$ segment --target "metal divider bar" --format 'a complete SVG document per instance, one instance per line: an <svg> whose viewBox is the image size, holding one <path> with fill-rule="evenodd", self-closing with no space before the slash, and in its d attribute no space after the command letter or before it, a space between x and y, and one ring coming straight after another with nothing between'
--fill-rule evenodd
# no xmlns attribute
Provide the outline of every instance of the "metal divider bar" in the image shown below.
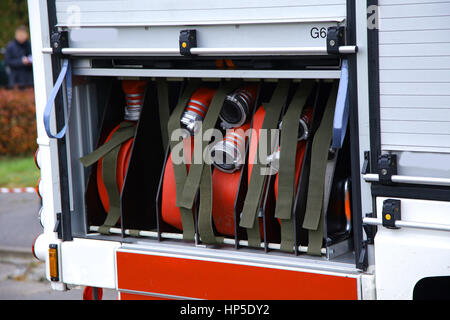
<svg viewBox="0 0 450 320"><path fill-rule="evenodd" d="M182 233L165 233L161 233L161 238L182 240ZM139 231L139 235L143 237L148 237L157 239L159 234L155 231ZM280 244L273 243L269 243L268 246L269 249L280 250ZM121 228L111 228L110 231L112 234L116 234L121 235L122 233ZM235 245L235 239L224 238L224 244ZM307 253L309 247L303 246L299 246L298 251L303 253ZM97 232L100 226L89 226L89 230L93 232ZM244 240L240 240L239 243L240 246L248 247L248 241ZM327 249L322 247L321 252L325 256L327 253ZM125 235L130 235L130 230L126 229L124 231ZM261 248L264 248L264 243L261 243Z"/></svg>

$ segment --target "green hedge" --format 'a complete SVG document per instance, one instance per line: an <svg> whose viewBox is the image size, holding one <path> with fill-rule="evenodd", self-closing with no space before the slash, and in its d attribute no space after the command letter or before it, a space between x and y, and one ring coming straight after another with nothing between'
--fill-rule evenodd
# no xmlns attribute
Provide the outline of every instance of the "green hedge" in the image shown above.
<svg viewBox="0 0 450 320"><path fill-rule="evenodd" d="M35 113L34 90L31 88L23 90L12 90L0 89L0 155L7 155L11 156L20 155L32 155L35 151L37 147L36 140L36 122Z"/></svg>
<svg viewBox="0 0 450 320"><path fill-rule="evenodd" d="M28 25L28 15L27 0L0 0L0 48L4 48L8 42L14 39L15 29L20 25Z"/></svg>

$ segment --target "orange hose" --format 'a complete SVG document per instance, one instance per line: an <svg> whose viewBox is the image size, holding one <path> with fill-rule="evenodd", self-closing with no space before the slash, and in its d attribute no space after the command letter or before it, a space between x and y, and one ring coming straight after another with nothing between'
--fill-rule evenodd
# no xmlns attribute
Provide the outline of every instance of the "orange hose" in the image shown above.
<svg viewBox="0 0 450 320"><path fill-rule="evenodd" d="M214 170L212 176L213 198L213 203L212 214L214 223L217 230L220 234L231 236L235 236L235 224L234 207L239 187L240 177L242 172L242 168L234 173L227 173L217 169ZM246 132L250 127L249 122L240 127L233 130L228 130L224 139L233 143L237 146L238 144L236 136L234 136L230 133L235 133L239 135L243 141L247 140ZM245 147L241 150L245 152Z"/></svg>
<svg viewBox="0 0 450 320"><path fill-rule="evenodd" d="M235 235L235 224L234 207L238 189L242 169L233 173L226 173L217 169L215 169L212 176L213 198L213 205L212 210L213 220L216 228L219 233L224 235L233 236Z"/></svg>
<svg viewBox="0 0 450 320"><path fill-rule="evenodd" d="M306 149L306 142L307 141L303 140L297 143L297 149L295 167L295 188L294 195L295 197L298 186L300 175L302 168L304 158ZM277 201L278 190L278 186L279 174L277 173L275 181L275 197ZM278 219L279 223L281 223L280 219Z"/></svg>
<svg viewBox="0 0 450 320"><path fill-rule="evenodd" d="M126 97L126 106L131 107L136 106L142 108L143 101L146 87L146 81L142 80L122 80L122 88ZM117 185L121 194L129 162L134 138L132 138L121 144L117 160L116 177ZM104 184L102 171L103 157L97 162L97 184L99 196L103 206L106 212L109 212L109 200L106 188ZM105 143L109 141L114 133L119 129L120 125L119 123L110 133L105 141ZM133 121L135 127L137 123Z"/></svg>
<svg viewBox="0 0 450 320"><path fill-rule="evenodd" d="M119 152L117 160L116 179L118 187L121 193L131 154L132 145L135 138L131 138L122 144ZM100 199L104 208L106 212L109 212L109 200L107 191L103 180L102 169L103 157L97 162L97 183ZM120 125L117 125L110 133L105 141L105 143L110 140L114 132L118 129Z"/></svg>
<svg viewBox="0 0 450 320"><path fill-rule="evenodd" d="M306 151L306 142L303 140L298 142L297 147L296 159L295 166L295 190L297 190L300 175L303 163L305 151ZM275 196L277 199L278 189L278 184L279 174L277 173L275 181Z"/></svg>
<svg viewBox="0 0 450 320"><path fill-rule="evenodd" d="M255 158L257 154L260 133L263 123L265 115L265 111L264 106L260 106L256 111L253 118L253 128L250 139L249 155L248 174L248 184L250 185L251 174L253 167L253 163L255 163ZM271 222L272 219L269 219L269 214L271 205L269 201L266 207L265 215L266 219L267 233L267 237L270 238L275 232L273 224ZM259 221L261 238L263 241L264 231L264 226L263 219L259 217ZM271 188L271 185L266 187Z"/></svg>
<svg viewBox="0 0 450 320"><path fill-rule="evenodd" d="M195 113L203 119L207 112L210 104L214 96L216 90L214 89L204 87L200 87L193 93L186 107L185 111L190 111Z"/></svg>
<svg viewBox="0 0 450 320"><path fill-rule="evenodd" d="M162 191L162 196L161 213L163 221L179 230L183 230L180 209L176 205L176 189L175 178L172 159L172 154L170 154L165 167ZM194 146L194 139L187 138L183 140L184 150L185 150L184 154L186 161L186 165L187 173L189 173L190 163Z"/></svg>

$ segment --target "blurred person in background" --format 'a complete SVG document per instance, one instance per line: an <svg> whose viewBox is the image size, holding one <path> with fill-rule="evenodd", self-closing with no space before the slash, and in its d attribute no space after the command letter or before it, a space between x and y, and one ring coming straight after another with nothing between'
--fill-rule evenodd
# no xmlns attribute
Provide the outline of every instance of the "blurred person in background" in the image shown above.
<svg viewBox="0 0 450 320"><path fill-rule="evenodd" d="M24 26L19 26L15 32L15 39L8 43L5 52L5 63L9 69L9 85L12 87L25 87L33 85L31 46L28 40L29 37L27 28Z"/></svg>

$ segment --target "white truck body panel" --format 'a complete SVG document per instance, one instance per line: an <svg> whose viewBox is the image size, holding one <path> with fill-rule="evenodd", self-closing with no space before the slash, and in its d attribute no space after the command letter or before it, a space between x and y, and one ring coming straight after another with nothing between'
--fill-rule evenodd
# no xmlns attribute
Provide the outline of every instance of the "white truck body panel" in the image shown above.
<svg viewBox="0 0 450 320"><path fill-rule="evenodd" d="M85 239L75 239L72 241L66 241L61 243L62 279L63 283L114 289L117 289L116 276L115 250L122 246L120 242Z"/></svg>
<svg viewBox="0 0 450 320"><path fill-rule="evenodd" d="M265 23L242 25L235 24L231 25L196 25L198 48L274 48L305 47L326 47L326 39L320 36L312 38L311 33L312 29L316 27L318 31L339 23L331 21L310 21L298 23L283 22L269 24ZM180 56L177 52L179 47L178 38L181 30L188 28L182 24L175 26L158 26L149 28L143 27L120 27L114 26L106 28L85 27L77 29L70 29L70 48L111 48L140 49L156 49L165 48L176 51L173 55ZM133 56L133 52L128 55Z"/></svg>
<svg viewBox="0 0 450 320"><path fill-rule="evenodd" d="M450 7L450 1L403 1L379 0L379 30L381 129L382 151L410 151L432 153L450 153L450 75L448 71L450 64L450 39L448 35Z"/></svg>
<svg viewBox="0 0 450 320"><path fill-rule="evenodd" d="M225 24L246 23L303 21L341 21L346 15L346 0L305 0L301 1L289 0L278 1L264 0L249 0L245 1L233 0L224 2L216 0L206 2L201 0L191 1L187 0L161 1L120 0L106 1L70 1L56 0L58 24L62 26L121 26L178 25Z"/></svg>
<svg viewBox="0 0 450 320"><path fill-rule="evenodd" d="M449 233L445 231L424 230L408 228L390 229L379 227L375 240L375 273L377 293L377 299L412 299L415 285L420 280L425 277L448 276L450 267L450 250ZM433 201L410 199L401 199L401 210L402 220L409 221L449 225L449 219L450 203L442 201ZM382 211L383 202L386 198L379 197L377 201L378 212Z"/></svg>

